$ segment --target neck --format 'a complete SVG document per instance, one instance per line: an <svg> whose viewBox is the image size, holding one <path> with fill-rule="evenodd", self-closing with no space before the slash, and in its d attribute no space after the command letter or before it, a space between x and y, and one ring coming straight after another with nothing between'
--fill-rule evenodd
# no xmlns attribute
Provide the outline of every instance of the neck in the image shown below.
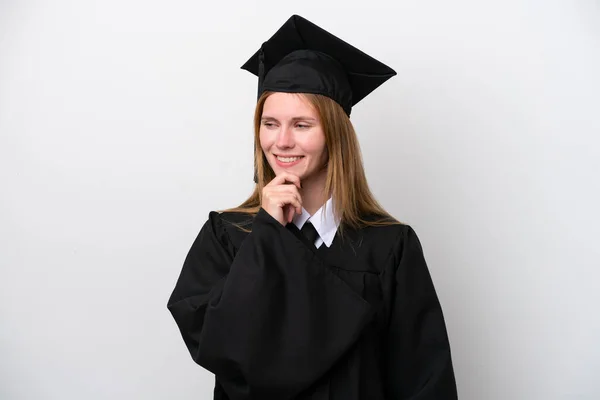
<svg viewBox="0 0 600 400"><path fill-rule="evenodd" d="M317 176L308 178L301 181L302 187L300 194L302 198L303 207L311 216L322 207L329 197L324 195L325 184L327 175L326 171L325 171Z"/></svg>

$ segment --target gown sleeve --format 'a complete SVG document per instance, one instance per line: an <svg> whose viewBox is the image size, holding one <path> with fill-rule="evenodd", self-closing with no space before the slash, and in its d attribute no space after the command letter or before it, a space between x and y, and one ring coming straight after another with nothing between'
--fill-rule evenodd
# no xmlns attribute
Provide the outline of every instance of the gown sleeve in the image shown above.
<svg viewBox="0 0 600 400"><path fill-rule="evenodd" d="M358 339L363 329L373 315L372 307L322 263L306 245L267 213L264 209L260 209L253 222L252 232L248 234L234 256L219 214L212 213L191 248L168 305L194 361L215 374L230 399L242 398L287 399L295 396L327 372L333 365Z"/></svg>
<svg viewBox="0 0 600 400"><path fill-rule="evenodd" d="M394 276L390 321L386 338L386 389L389 400L457 400L457 392L448 338L443 313L428 270L420 242L414 230L407 225L401 246L400 257Z"/></svg>

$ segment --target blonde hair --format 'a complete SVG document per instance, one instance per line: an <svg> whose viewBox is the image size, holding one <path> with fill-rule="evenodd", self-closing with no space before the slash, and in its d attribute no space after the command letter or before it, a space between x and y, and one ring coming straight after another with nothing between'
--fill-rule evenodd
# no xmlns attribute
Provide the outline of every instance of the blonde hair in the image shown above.
<svg viewBox="0 0 600 400"><path fill-rule="evenodd" d="M335 217L341 222L340 227L347 226L353 228L358 228L366 226L386 226L400 223L384 210L375 199L368 186L365 174L358 140L353 126L349 118L340 105L328 97L317 94L303 94L297 94L302 97L317 110L325 136L327 149L329 156L324 194L332 194ZM260 209L262 202L262 190L275 176L261 148L259 138L262 114L265 102L272 92L264 92L257 102L254 117L255 156L255 165L258 181L251 196L237 207L225 210L222 212L237 212L255 215ZM324 197L323 204L328 199Z"/></svg>

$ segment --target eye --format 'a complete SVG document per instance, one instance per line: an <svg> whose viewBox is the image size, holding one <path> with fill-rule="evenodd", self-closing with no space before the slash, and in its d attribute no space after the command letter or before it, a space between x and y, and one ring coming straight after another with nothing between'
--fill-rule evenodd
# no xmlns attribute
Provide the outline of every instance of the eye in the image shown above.
<svg viewBox="0 0 600 400"><path fill-rule="evenodd" d="M267 121L263 121L262 125L268 128L268 129L272 129L276 127L276 124L272 122Z"/></svg>
<svg viewBox="0 0 600 400"><path fill-rule="evenodd" d="M297 124L296 127L300 129L306 129L310 128L310 125L299 123L301 124Z"/></svg>

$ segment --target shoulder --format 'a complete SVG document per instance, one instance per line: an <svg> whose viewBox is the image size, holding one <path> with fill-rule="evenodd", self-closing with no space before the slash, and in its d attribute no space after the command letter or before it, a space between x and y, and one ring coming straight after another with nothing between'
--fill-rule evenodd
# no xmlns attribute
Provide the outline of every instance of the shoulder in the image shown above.
<svg viewBox="0 0 600 400"><path fill-rule="evenodd" d="M400 246L408 242L418 241L418 237L416 232L412 225L405 223L399 223L382 227L375 228L380 229L388 235L394 237L395 237L395 243Z"/></svg>
<svg viewBox="0 0 600 400"><path fill-rule="evenodd" d="M404 252L407 248L420 249L421 245L417 233L411 224L397 222L384 225L372 225L361 228L358 232L360 232L359 236L368 244L378 249L378 251L388 254L394 254L396 257Z"/></svg>
<svg viewBox="0 0 600 400"><path fill-rule="evenodd" d="M395 223L380 225L374 225L366 226L360 229L365 236L371 236L380 239L384 239L386 242L396 244L401 242L412 236L416 236L415 231L411 225L405 223L397 222Z"/></svg>
<svg viewBox="0 0 600 400"><path fill-rule="evenodd" d="M396 237L400 238L406 236L414 231L411 225L400 221L392 216L388 215L382 215L366 214L361 217L362 222L360 229L367 233L377 235L383 235L387 237Z"/></svg>
<svg viewBox="0 0 600 400"><path fill-rule="evenodd" d="M209 220L222 225L241 225L251 224L254 218L254 214L245 213L239 212L233 212L225 211L221 212L215 211L210 211L209 214Z"/></svg>
<svg viewBox="0 0 600 400"><path fill-rule="evenodd" d="M251 230L255 215L251 214L238 212L226 212L210 211L208 217L207 225L208 223L217 237L218 236L222 241L231 242L235 244L239 244Z"/></svg>
<svg viewBox="0 0 600 400"><path fill-rule="evenodd" d="M392 253L396 264L400 263L402 259L408 260L408 262L420 260L424 257L422 245L420 240L413 226L404 223L395 226L394 232L397 238L394 240Z"/></svg>

